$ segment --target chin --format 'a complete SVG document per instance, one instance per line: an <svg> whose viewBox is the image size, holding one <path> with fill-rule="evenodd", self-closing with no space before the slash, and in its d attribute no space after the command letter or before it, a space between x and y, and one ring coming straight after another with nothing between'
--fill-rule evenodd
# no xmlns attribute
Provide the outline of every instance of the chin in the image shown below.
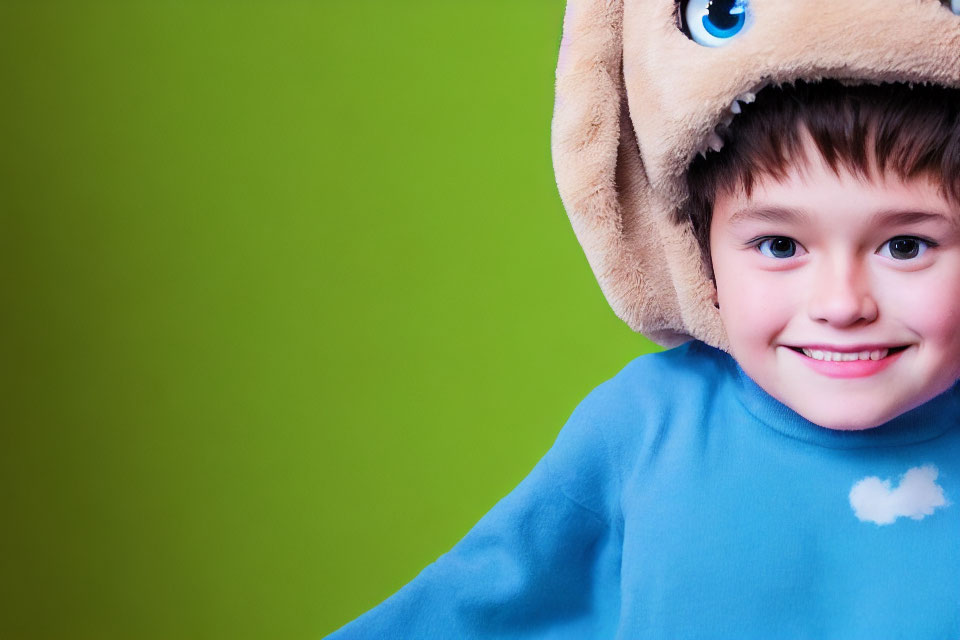
<svg viewBox="0 0 960 640"><path fill-rule="evenodd" d="M897 416L895 415L881 415L860 411L855 415L847 415L841 411L825 411L813 409L809 411L796 411L811 422L824 428L842 431L857 431L870 429L882 425Z"/></svg>
<svg viewBox="0 0 960 640"><path fill-rule="evenodd" d="M859 431L874 428L881 425L886 421L880 422L861 423L841 422L837 423L821 422L819 421L814 423L824 428L840 431Z"/></svg>

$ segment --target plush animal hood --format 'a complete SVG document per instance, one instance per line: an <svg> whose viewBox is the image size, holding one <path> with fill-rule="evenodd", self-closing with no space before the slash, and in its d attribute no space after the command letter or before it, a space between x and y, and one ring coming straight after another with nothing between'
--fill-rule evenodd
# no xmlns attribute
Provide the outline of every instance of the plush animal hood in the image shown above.
<svg viewBox="0 0 960 640"><path fill-rule="evenodd" d="M703 264L691 225L673 222L687 200L685 173L696 154L719 143L715 128L739 110L736 100L750 101L755 93L768 84L829 78L856 83L908 82L960 87L960 13L960 0L756 0L738 0L737 10L749 12L749 26L723 47L701 46L680 29L678 17L685 3L674 0L568 0L556 76L556 100L552 128L552 154L560 195L581 245L607 299L619 317L636 331L667 347L695 338L725 350L729 346L714 302L715 290ZM707 7L709 0L688 0Z"/></svg>

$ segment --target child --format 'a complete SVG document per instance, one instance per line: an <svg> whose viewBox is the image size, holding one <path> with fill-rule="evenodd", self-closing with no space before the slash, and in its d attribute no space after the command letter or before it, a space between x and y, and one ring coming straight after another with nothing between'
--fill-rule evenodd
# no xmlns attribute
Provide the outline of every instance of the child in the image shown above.
<svg viewBox="0 0 960 640"><path fill-rule="evenodd" d="M329 637L334 638L957 638L960 634L960 409L960 130L960 19L937 0L833 2L688 0L675 24L675 2L582 0L568 7L558 77L553 146L558 183L579 238L611 304L629 324L674 349L638 358L583 400L534 470L454 547L392 597Z"/></svg>

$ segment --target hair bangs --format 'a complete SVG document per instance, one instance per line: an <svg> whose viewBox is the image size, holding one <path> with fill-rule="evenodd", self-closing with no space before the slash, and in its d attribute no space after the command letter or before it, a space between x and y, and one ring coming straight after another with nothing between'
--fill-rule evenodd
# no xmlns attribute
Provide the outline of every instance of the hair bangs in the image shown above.
<svg viewBox="0 0 960 640"><path fill-rule="evenodd" d="M678 212L682 221L690 220L702 252L709 267L709 230L714 199L718 193L732 193L741 188L748 197L759 179L768 177L781 182L793 168L803 170L814 158L807 157L809 146L815 149L826 164L838 175L843 170L865 181L891 175L906 181L929 178L940 185L942 196L960 206L960 91L933 85L884 84L880 85L845 85L832 79L814 83L803 82L764 88L730 125L717 128L724 143L722 150L695 159L688 170L687 183L690 198L686 212Z"/></svg>

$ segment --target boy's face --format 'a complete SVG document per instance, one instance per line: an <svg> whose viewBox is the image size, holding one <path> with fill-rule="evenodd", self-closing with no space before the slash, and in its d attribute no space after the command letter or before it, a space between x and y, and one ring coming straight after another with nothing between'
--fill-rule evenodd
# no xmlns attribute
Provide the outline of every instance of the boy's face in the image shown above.
<svg viewBox="0 0 960 640"><path fill-rule="evenodd" d="M808 144L809 165L794 168L782 183L770 178L759 179L749 199L742 192L717 196L709 235L720 312L733 355L745 372L764 390L812 422L831 429L863 429L877 426L923 403L948 389L960 375L960 214L938 192L937 185L922 179L905 183L897 178L860 180L843 171L837 177ZM832 361L858 353L855 361Z"/></svg>

